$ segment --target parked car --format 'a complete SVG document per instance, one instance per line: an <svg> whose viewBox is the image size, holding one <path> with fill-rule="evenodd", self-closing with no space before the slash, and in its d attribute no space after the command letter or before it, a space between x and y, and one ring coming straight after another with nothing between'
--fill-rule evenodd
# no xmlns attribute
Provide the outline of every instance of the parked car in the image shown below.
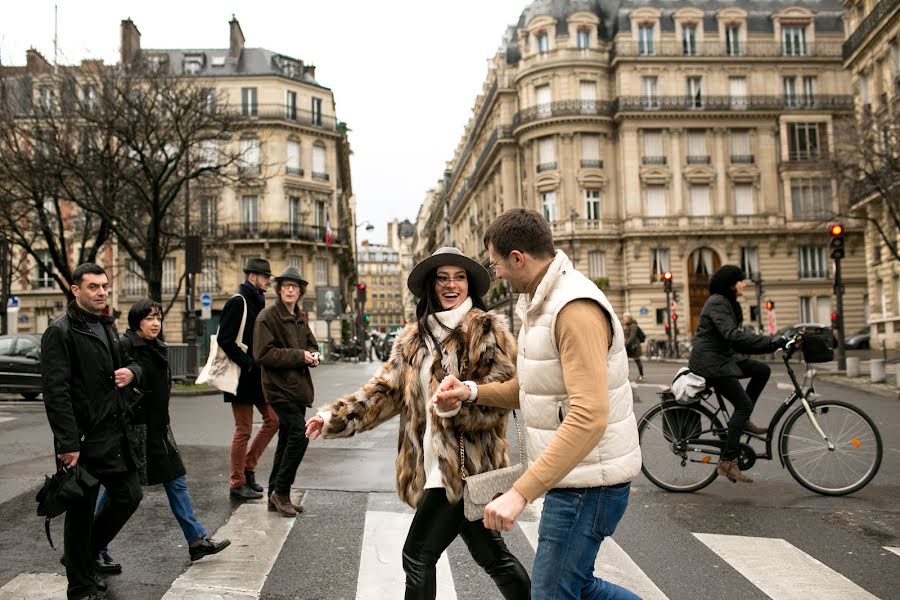
<svg viewBox="0 0 900 600"><path fill-rule="evenodd" d="M818 323L799 323L792 326L786 327L781 329L776 332L776 335L781 335L789 337L798 333L801 329L805 329L809 333L825 335L831 334L833 347L837 347L837 340L831 326Z"/></svg>
<svg viewBox="0 0 900 600"><path fill-rule="evenodd" d="M0 393L12 393L21 394L26 400L35 400L42 390L40 364L41 349L40 344L40 337L33 335L24 335L15 335L0 336Z"/></svg>
<svg viewBox="0 0 900 600"><path fill-rule="evenodd" d="M392 348L397 335L397 331L392 331L386 333L380 337L376 346L375 347L375 351L377 358L382 361L387 361L390 356Z"/></svg>
<svg viewBox="0 0 900 600"><path fill-rule="evenodd" d="M850 349L870 349L870 326L866 326L853 334L849 335L845 340L845 348Z"/></svg>

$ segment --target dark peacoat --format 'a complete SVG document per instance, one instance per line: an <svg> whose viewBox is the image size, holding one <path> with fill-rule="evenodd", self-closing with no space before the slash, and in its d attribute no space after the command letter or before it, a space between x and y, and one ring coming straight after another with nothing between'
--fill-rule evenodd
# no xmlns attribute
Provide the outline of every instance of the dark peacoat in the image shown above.
<svg viewBox="0 0 900 600"><path fill-rule="evenodd" d="M239 330L243 313L243 300L235 295L225 303L221 314L217 340L219 345L229 358L241 367L241 374L236 395L224 392L224 401L248 404L259 404L263 402L260 371L253 356L253 336L257 317L264 307L264 298L246 281L241 284L238 294L247 302L247 317L242 341L247 347L246 353L238 347L236 340Z"/></svg>
<svg viewBox="0 0 900 600"><path fill-rule="evenodd" d="M623 326L623 330L625 338L626 355L630 358L641 358L642 352L642 346L638 334L639 326L637 322L632 319L628 324Z"/></svg>
<svg viewBox="0 0 900 600"><path fill-rule="evenodd" d="M722 294L711 294L702 309L696 333L693 340L689 363L690 370L706 378L729 376L740 377L744 375L736 363L745 358L744 354L763 354L774 350L773 338L744 330L739 324L730 301Z"/></svg>
<svg viewBox="0 0 900 600"><path fill-rule="evenodd" d="M170 427L169 407L171 384L167 345L158 340L147 341L129 329L120 339L122 349L140 364L142 371L141 383L130 397L130 424L132 445L142 485L153 485L170 481L186 474L186 472Z"/></svg>
<svg viewBox="0 0 900 600"><path fill-rule="evenodd" d="M79 463L96 476L133 470L135 465L127 439L127 406L123 392L116 387L114 372L123 367L131 370L135 376L135 385L141 382L141 367L123 352L109 316L88 314L72 302L63 316L51 323L42 336L41 370L45 408L53 435L56 453L80 452ZM106 339L101 339L91 328L89 321L102 326Z"/></svg>
<svg viewBox="0 0 900 600"><path fill-rule="evenodd" d="M306 315L297 308L291 314L282 301L278 298L274 305L266 308L260 313L256 325L254 339L254 356L262 371L262 384L265 401L272 404L292 402L304 407L312 407L314 398L314 389L309 365L304 360L304 351L314 352L319 350L317 341L309 326Z"/></svg>

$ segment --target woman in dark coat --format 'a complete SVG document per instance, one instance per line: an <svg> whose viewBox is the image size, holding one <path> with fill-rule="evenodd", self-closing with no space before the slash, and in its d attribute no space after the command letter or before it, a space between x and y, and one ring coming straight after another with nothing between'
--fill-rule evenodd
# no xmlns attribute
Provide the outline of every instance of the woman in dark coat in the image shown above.
<svg viewBox="0 0 900 600"><path fill-rule="evenodd" d="M702 309L689 360L689 367L693 372L706 378L707 382L735 406L728 423L726 443L717 466L717 473L731 480L751 483L752 479L741 472L737 464L740 437L744 430L759 435L765 434L767 429L756 426L749 420L754 406L769 378L771 370L765 363L749 359L745 354L765 354L785 345L786 339L756 334L743 329L743 313L737 299L743 295L746 276L738 266L724 265L711 277L709 285L710 296ZM746 390L738 380L750 377Z"/></svg>
<svg viewBox="0 0 900 600"><path fill-rule="evenodd" d="M158 339L161 329L162 316L160 304L150 299L143 299L134 304L128 315L129 328L120 339L122 350L142 366L142 381L129 398L130 410L129 437L142 485L163 484L171 509L183 532L189 546L191 561L219 552L231 544L229 540L216 541L208 537L206 531L195 516L186 483L186 472L170 426L169 407L171 383L166 344Z"/></svg>

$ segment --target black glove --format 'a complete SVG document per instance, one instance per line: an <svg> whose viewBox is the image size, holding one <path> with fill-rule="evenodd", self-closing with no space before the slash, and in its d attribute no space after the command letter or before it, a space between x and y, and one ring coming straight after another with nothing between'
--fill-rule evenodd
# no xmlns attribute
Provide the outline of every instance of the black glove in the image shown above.
<svg viewBox="0 0 900 600"><path fill-rule="evenodd" d="M773 351L777 349L786 347L789 342L790 342L791 338L783 335L781 336L774 337L770 339L771 350Z"/></svg>

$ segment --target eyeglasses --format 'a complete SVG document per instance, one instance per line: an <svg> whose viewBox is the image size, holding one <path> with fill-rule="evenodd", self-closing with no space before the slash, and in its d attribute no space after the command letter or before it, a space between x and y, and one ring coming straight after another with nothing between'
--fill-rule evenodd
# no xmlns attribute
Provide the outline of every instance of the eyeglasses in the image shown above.
<svg viewBox="0 0 900 600"><path fill-rule="evenodd" d="M461 283L467 281L467 274L461 274L454 277L452 277L445 275L437 275L436 280L437 284L445 287L448 286L452 283Z"/></svg>
<svg viewBox="0 0 900 600"><path fill-rule="evenodd" d="M496 273L497 266L499 262L505 259L508 255L509 254L506 255L501 257L494 261L489 262L488 267L488 268Z"/></svg>
<svg viewBox="0 0 900 600"><path fill-rule="evenodd" d="M285 282L280 285L281 289L286 289L288 290L293 289L297 289L298 291L302 287L298 284L290 282Z"/></svg>

